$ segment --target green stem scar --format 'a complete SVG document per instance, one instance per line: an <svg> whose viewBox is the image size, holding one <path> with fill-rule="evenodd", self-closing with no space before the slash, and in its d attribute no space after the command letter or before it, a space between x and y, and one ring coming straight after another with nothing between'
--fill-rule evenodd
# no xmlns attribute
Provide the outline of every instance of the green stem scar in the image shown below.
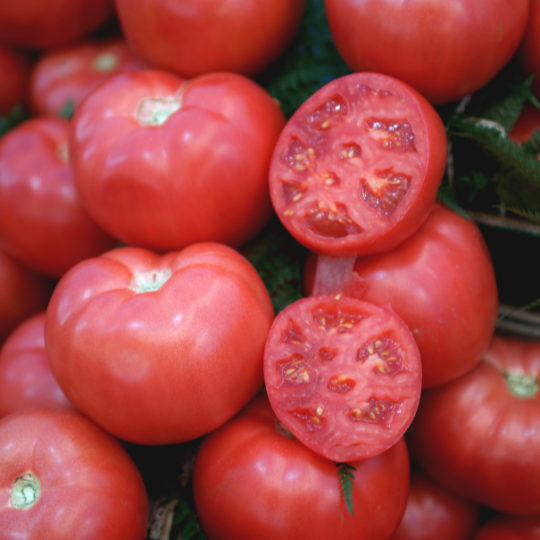
<svg viewBox="0 0 540 540"><path fill-rule="evenodd" d="M35 474L31 472L28 472L16 478L13 484L11 492L10 503L11 507L18 509L26 509L31 507L39 500L41 492L41 486L39 480Z"/></svg>
<svg viewBox="0 0 540 540"><path fill-rule="evenodd" d="M135 274L130 283L130 289L137 293L151 292L157 290L170 278L172 274L171 270L167 268L162 270L153 270L155 271L139 274Z"/></svg>

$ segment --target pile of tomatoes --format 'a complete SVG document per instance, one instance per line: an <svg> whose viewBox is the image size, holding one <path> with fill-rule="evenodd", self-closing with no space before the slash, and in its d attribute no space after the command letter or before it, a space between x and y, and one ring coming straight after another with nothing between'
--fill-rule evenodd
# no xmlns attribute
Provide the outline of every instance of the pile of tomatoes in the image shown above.
<svg viewBox="0 0 540 540"><path fill-rule="evenodd" d="M177 501L148 502L149 481L133 458L133 448L193 444L196 450L187 499L194 507L199 525L181 536L220 540L285 538L391 540L540 538L540 348L538 344L494 334L500 302L490 253L476 223L435 201L448 161L447 133L435 106L456 103L485 86L512 59L518 59L524 76L540 70L540 0L447 1L325 0L323 8L337 49L352 72L317 89L289 119L256 78L286 54L314 0L55 0L3 0L0 5L0 116L22 106L29 117L0 136L0 540L20 538L131 540L171 538ZM279 223L279 233L301 248L303 296L276 314L270 292L249 258L250 249L270 223ZM511 137L521 143L533 134L535 109L529 107Z"/></svg>

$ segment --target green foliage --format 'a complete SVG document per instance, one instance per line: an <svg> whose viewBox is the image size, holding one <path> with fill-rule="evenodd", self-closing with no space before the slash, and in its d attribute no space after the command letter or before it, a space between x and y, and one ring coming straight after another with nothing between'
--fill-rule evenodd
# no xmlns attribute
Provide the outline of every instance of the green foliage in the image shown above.
<svg viewBox="0 0 540 540"><path fill-rule="evenodd" d="M181 525L182 540L205 540L205 536L201 531L198 520L194 512L187 503L180 499L174 509L173 525Z"/></svg>
<svg viewBox="0 0 540 540"><path fill-rule="evenodd" d="M341 490L344 498L346 502L349 513L353 516L353 505L352 494L354 475L352 471L356 471L356 468L346 463L336 463L336 467L338 467L338 473L341 486Z"/></svg>
<svg viewBox="0 0 540 540"><path fill-rule="evenodd" d="M58 114L60 117L69 120L73 117L75 110L75 103L71 100L68 99L63 105L61 109Z"/></svg>
<svg viewBox="0 0 540 540"><path fill-rule="evenodd" d="M10 112L7 116L0 117L0 137L14 127L26 120L29 116L26 110L20 105L16 105Z"/></svg>
<svg viewBox="0 0 540 540"><path fill-rule="evenodd" d="M162 498L157 504L157 511L154 509L154 514L158 516L157 523L153 522L148 534L148 540L153 540L168 535L169 539L178 538L185 540L206 540L206 537L201 530L196 514L190 505L177 493L172 493ZM166 515L170 514L172 510L172 522L169 522L168 526L165 524L167 520Z"/></svg>

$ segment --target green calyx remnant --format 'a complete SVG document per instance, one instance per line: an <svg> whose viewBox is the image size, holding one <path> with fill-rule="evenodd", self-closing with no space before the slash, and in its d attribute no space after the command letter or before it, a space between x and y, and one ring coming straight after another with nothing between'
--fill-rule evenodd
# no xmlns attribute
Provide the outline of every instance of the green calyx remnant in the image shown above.
<svg viewBox="0 0 540 540"><path fill-rule="evenodd" d="M540 386L537 378L533 375L521 373L506 373L505 376L506 382L512 393L518 397L525 398L531 398L535 396L540 388Z"/></svg>
<svg viewBox="0 0 540 540"><path fill-rule="evenodd" d="M28 472L16 478L13 484L11 492L10 503L11 507L18 509L26 509L31 507L39 500L41 492L41 486L39 480L35 474L31 472Z"/></svg>
<svg viewBox="0 0 540 540"><path fill-rule="evenodd" d="M130 285L130 289L137 293L142 293L156 291L162 287L171 276L173 274L169 268L164 270L156 270L151 272L140 274L136 274L132 279Z"/></svg>
<svg viewBox="0 0 540 540"><path fill-rule="evenodd" d="M100 72L110 72L117 68L118 64L118 58L116 54L112 53L104 53L97 56L92 63L92 70Z"/></svg>
<svg viewBox="0 0 540 540"><path fill-rule="evenodd" d="M173 114L181 108L181 100L177 97L162 98L150 97L142 100L139 104L135 112L135 117L141 126L157 126L161 125Z"/></svg>
<svg viewBox="0 0 540 540"><path fill-rule="evenodd" d="M336 467L338 467L338 473L341 486L341 490L347 506L349 513L353 516L353 505L352 494L354 475L352 471L356 471L356 468L346 463L336 463Z"/></svg>

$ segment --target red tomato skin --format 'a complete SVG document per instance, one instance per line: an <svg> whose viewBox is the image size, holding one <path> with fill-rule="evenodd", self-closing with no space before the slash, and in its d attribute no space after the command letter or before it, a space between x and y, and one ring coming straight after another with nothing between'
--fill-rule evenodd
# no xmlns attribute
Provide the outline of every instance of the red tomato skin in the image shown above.
<svg viewBox="0 0 540 540"><path fill-rule="evenodd" d="M472 540L538 540L540 537L540 517L536 516L532 517L522 517L503 515L499 515L483 524Z"/></svg>
<svg viewBox="0 0 540 540"><path fill-rule="evenodd" d="M0 45L0 115L7 115L16 104L26 105L27 100L28 89L30 74L30 58L22 53L2 45Z"/></svg>
<svg viewBox="0 0 540 540"><path fill-rule="evenodd" d="M197 515L209 540L227 540L233 538L241 540L281 538L285 540L304 538L323 540L334 537L344 540L387 540L398 525L405 508L408 488L409 468L407 448L402 438L395 446L376 457L367 460L350 463L355 468L353 486L353 516L349 513L341 491L336 464L313 453L298 441L285 435L276 428L277 421L264 395L260 395L254 401L265 400L265 404L259 402L252 409L252 404L225 425L205 438L196 457L193 479L193 488Z"/></svg>
<svg viewBox="0 0 540 540"><path fill-rule="evenodd" d="M22 409L47 407L69 409L74 409L59 387L51 372L45 349L44 331L45 313L43 312L32 316L17 327L8 337L0 350L0 418Z"/></svg>
<svg viewBox="0 0 540 540"><path fill-rule="evenodd" d="M508 135L508 138L520 144L528 140L540 127L540 110L528 103L527 102L524 106L522 111Z"/></svg>
<svg viewBox="0 0 540 540"><path fill-rule="evenodd" d="M130 47L153 67L173 72L187 78L192 78L206 73L223 71L252 76L260 72L279 56L291 42L299 27L306 0L199 0L195 3L188 0L116 0L116 7L124 35Z"/></svg>
<svg viewBox="0 0 540 540"><path fill-rule="evenodd" d="M133 56L122 39L116 38L105 40L87 40L83 42L46 52L37 60L32 69L29 85L30 103L32 111L37 115L58 116L69 102L75 108L101 83L110 76L120 72L134 70L143 69L147 67L144 63Z"/></svg>
<svg viewBox="0 0 540 540"><path fill-rule="evenodd" d="M77 188L88 211L105 230L125 243L160 251L177 250L196 242L213 241L238 247L257 234L273 214L268 189L268 167L275 142L285 122L282 112L265 91L247 78L233 74L211 74L187 82L169 73L150 70L121 74L113 77L92 93L75 114L70 140L70 151ZM134 115L143 100L151 97L178 98L182 107L159 126L141 126Z"/></svg>
<svg viewBox="0 0 540 540"><path fill-rule="evenodd" d="M55 291L47 310L45 330L46 349L53 373L63 391L75 407L118 438L137 443L155 445L182 442L202 436L225 422L253 397L263 383L262 359L266 337L273 318L272 304L262 281L252 266L234 250L218 244L200 244L162 256L138 248L121 248L79 264L62 278ZM170 271L169 280L158 290L137 294L132 288L136 274Z"/></svg>
<svg viewBox="0 0 540 540"><path fill-rule="evenodd" d="M25 49L39 50L71 43L103 25L114 16L114 7L113 0L51 0L47 2L40 0L2 0L0 7L0 35L5 43Z"/></svg>
<svg viewBox="0 0 540 540"><path fill-rule="evenodd" d="M439 486L420 472L413 470L411 474L411 482L406 510L402 520L391 540L470 540L479 523L479 506L464 498L459 497Z"/></svg>
<svg viewBox="0 0 540 540"><path fill-rule="evenodd" d="M430 477L451 491L498 511L518 515L536 515L540 513L540 464L538 458L540 454L540 396L537 392L533 397L519 397L510 391L505 379L505 374L528 374L538 379L540 372L540 346L536 343L495 336L482 361L470 372L458 379L440 387L424 391L417 414L407 434L412 457Z"/></svg>
<svg viewBox="0 0 540 540"><path fill-rule="evenodd" d="M311 96L293 115L280 135L273 154L270 172L270 192L276 213L287 229L302 245L319 254L331 256L367 255L387 251L397 246L416 231L427 217L433 205L446 165L447 149L446 134L443 123L434 108L412 88L396 79L375 73L356 73L332 81ZM409 188L388 216L364 203L360 181L363 175L373 178L388 171L409 176ZM376 135L371 135L366 123L371 118L379 120L400 121L404 120L412 126L416 148L413 152L401 152L397 149L385 150ZM343 234L319 234L306 218L314 202L328 206L341 205L346 208L347 215L361 229ZM346 104L346 114L328 128L318 127L311 120L322 107L338 97ZM305 150L306 168L298 171L296 161L287 158L296 139ZM361 154L358 159L351 162L341 156L341 147L358 142ZM303 194L298 194L291 200L286 196L286 183L308 186ZM326 185L325 175L336 175L338 187ZM309 155L312 149L314 158Z"/></svg>
<svg viewBox="0 0 540 540"><path fill-rule="evenodd" d="M0 246L22 263L40 273L53 277L59 277L75 264L87 258L96 256L113 248L116 242L99 228L88 215L81 205L66 156L69 127L69 121L60 118L38 117L27 121L13 129L0 140Z"/></svg>
<svg viewBox="0 0 540 540"><path fill-rule="evenodd" d="M525 30L529 8L529 0L496 0L487 4L473 0L432 1L427 0L324 0L332 36L342 57L353 71L375 71L395 77L409 84L434 104L451 102L474 92L491 80L515 54Z"/></svg>
<svg viewBox="0 0 540 540"><path fill-rule="evenodd" d="M390 304L392 308L407 324L419 348L422 360L422 388L435 387L457 378L475 366L489 345L494 331L498 313L498 298L497 285L491 256L479 229L472 220L465 219L437 202L431 211L427 220L417 232L394 250L374 256L357 258L353 269L366 287L360 299L380 305ZM308 293L312 290L316 260L312 256L306 267L304 277L305 289Z"/></svg>
<svg viewBox="0 0 540 540"><path fill-rule="evenodd" d="M531 88L536 97L540 100L540 78L538 75L540 71L540 6L537 0L531 0L530 5L530 10L525 31L518 51L518 59L521 66L527 75L536 73Z"/></svg>
<svg viewBox="0 0 540 540"><path fill-rule="evenodd" d="M143 540L146 536L148 513L148 501L144 484L140 474L130 457L116 440L76 412L47 409L33 409L12 414L0 421L0 521L2 525L0 536L3 540L23 539L28 540L95 540ZM23 510L10 505L10 494L15 478L29 472L37 476L41 485L40 499L33 506Z"/></svg>

